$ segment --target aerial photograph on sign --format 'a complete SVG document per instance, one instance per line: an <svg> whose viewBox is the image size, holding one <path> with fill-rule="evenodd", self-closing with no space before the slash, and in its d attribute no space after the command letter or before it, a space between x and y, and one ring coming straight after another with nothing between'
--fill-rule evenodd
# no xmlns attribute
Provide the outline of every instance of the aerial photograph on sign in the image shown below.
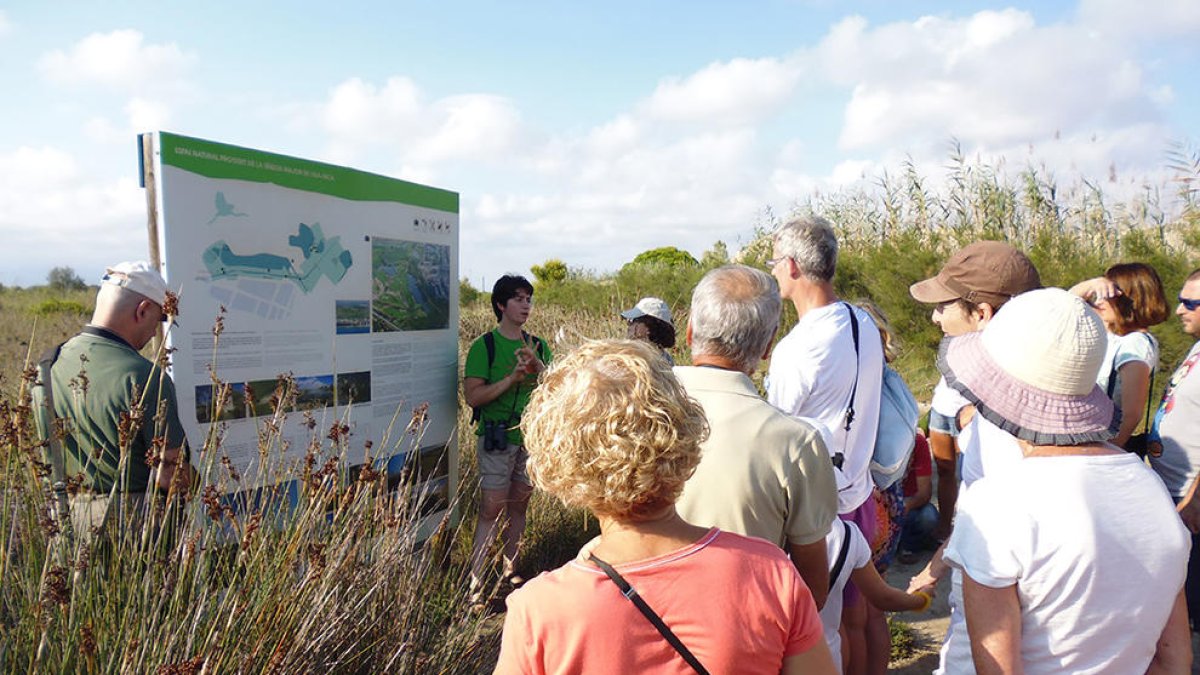
<svg viewBox="0 0 1200 675"><path fill-rule="evenodd" d="M335 300L336 334L361 334L370 332L370 302L366 300Z"/></svg>
<svg viewBox="0 0 1200 675"><path fill-rule="evenodd" d="M441 329L447 328L450 314L450 247L445 245L373 237L372 242L372 332L390 332Z"/></svg>

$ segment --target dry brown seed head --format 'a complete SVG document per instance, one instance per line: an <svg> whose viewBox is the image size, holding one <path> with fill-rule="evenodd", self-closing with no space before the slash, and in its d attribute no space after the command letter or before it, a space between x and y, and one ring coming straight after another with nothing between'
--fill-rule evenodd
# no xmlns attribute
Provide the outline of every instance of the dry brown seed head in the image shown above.
<svg viewBox="0 0 1200 675"><path fill-rule="evenodd" d="M231 479L236 482L240 482L240 475L230 458L226 455L222 455L220 459L221 464L227 471Z"/></svg>
<svg viewBox="0 0 1200 675"><path fill-rule="evenodd" d="M163 313L172 318L179 316L179 299L177 294L167 289L162 306Z"/></svg>
<svg viewBox="0 0 1200 675"><path fill-rule="evenodd" d="M97 645L94 634L93 625L90 621L80 628L80 653L86 659L90 661L93 659Z"/></svg>
<svg viewBox="0 0 1200 675"><path fill-rule="evenodd" d="M70 599L70 591L67 571L63 566L55 565L48 570L42 586L41 601L43 605L53 605L66 606Z"/></svg>

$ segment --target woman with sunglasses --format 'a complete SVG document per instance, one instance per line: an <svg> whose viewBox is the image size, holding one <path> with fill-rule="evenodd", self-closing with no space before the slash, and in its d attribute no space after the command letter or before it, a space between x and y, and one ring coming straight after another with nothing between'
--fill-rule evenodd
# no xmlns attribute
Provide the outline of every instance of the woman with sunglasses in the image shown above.
<svg viewBox="0 0 1200 675"><path fill-rule="evenodd" d="M1108 347L1097 383L1121 410L1121 425L1118 433L1111 442L1128 450L1137 450L1127 443L1143 418L1147 408L1152 376L1159 360L1159 344L1147 328L1167 320L1169 313L1162 282L1154 268L1147 264L1134 262L1113 265L1101 276L1078 283L1070 291L1088 302L1104 322L1107 331Z"/></svg>

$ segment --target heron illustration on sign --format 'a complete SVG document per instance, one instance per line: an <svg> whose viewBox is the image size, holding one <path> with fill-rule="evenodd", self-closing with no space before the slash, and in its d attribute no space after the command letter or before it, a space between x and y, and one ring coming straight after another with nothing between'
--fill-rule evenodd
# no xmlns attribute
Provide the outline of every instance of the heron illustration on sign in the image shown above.
<svg viewBox="0 0 1200 675"><path fill-rule="evenodd" d="M222 192L218 191L215 195L215 205L216 211L214 215L207 224L212 225L218 218L225 217L244 217L250 215L245 213L237 212L234 205L228 202Z"/></svg>

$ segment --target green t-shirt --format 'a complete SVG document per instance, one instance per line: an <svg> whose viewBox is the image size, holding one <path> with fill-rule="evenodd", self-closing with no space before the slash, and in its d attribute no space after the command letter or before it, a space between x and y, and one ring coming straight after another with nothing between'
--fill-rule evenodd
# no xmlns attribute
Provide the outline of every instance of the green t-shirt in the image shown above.
<svg viewBox="0 0 1200 675"><path fill-rule="evenodd" d="M156 435L156 417L160 400L166 404L161 434L167 439L164 448L185 447L186 437L178 415L178 406L172 380L157 367L126 344L100 335L85 333L71 339L64 344L51 373L56 415L66 422L69 433L62 439L67 475L86 474L85 486L96 492L108 492L118 480L120 456L120 422L122 413L129 414L138 403L133 394L145 391L142 424L135 437L130 441L125 473L128 482L117 489L122 491L141 492L147 489L151 470L145 461L146 452ZM38 431L45 438L48 419L43 404L45 392L39 387L33 391Z"/></svg>
<svg viewBox="0 0 1200 675"><path fill-rule="evenodd" d="M517 364L516 351L522 347L522 341L506 338L496 328L491 331L495 345L495 358L489 371L487 350L483 335L476 339L469 348L464 369L464 376L484 379L488 383L499 381L511 373ZM529 375L520 385L511 387L492 402L482 407L480 421L476 429L476 435L482 435L483 421L506 421L511 424L507 436L510 444L523 445L523 437L519 428L520 417L528 403L532 391L537 383L535 375ZM543 340L535 339L535 351L544 364L549 364L551 357L549 346Z"/></svg>

